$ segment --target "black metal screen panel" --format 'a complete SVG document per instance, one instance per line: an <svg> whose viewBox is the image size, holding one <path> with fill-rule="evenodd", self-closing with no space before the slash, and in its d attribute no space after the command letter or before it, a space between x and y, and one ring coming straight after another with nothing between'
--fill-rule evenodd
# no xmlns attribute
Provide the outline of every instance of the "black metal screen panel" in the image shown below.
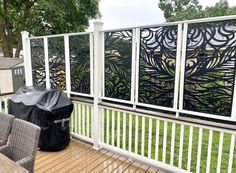
<svg viewBox="0 0 236 173"><path fill-rule="evenodd" d="M235 69L236 45L236 20L229 20L227 21L222 21L202 23L189 24L188 28L186 57L185 68L184 95L184 101L183 106L185 110L188 110L219 115L226 116L230 116L233 96Z"/></svg>
<svg viewBox="0 0 236 173"><path fill-rule="evenodd" d="M71 89L72 91L81 93L90 94L90 35L78 35L76 36L70 36L69 38L70 52L70 59L71 77Z"/></svg>
<svg viewBox="0 0 236 173"><path fill-rule="evenodd" d="M49 62L50 80L51 88L67 89L66 88L66 82L65 63L65 58L64 41L64 37L57 37L53 38L49 38L48 41L48 52Z"/></svg>
<svg viewBox="0 0 236 173"><path fill-rule="evenodd" d="M175 74L176 55L177 43L177 26L172 26L157 27L147 28L141 28L140 39L140 49L139 72L139 102L149 104L167 107L173 107L174 92Z"/></svg>
<svg viewBox="0 0 236 173"><path fill-rule="evenodd" d="M127 31L107 32L105 34L105 97L116 98L114 99L130 100L131 98L131 75L132 53L132 30L125 30Z"/></svg>
<svg viewBox="0 0 236 173"><path fill-rule="evenodd" d="M46 79L45 64L44 47L44 43L43 39L32 39L31 41L30 39L31 49L31 55L32 71L33 85L36 86L46 87Z"/></svg>

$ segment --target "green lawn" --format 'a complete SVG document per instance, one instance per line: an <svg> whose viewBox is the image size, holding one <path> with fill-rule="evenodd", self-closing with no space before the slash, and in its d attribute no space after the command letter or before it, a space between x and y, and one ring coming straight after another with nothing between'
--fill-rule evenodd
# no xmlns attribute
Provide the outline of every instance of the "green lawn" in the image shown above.
<svg viewBox="0 0 236 173"><path fill-rule="evenodd" d="M219 140L220 135L218 131L213 133L212 146L211 163L210 172L216 172L218 154ZM221 168L221 172L227 172L228 168L228 164L230 144L231 135L225 133L224 138L222 156ZM203 132L202 143L202 150L200 166L200 172L205 172L206 170L207 157L208 143L209 130L204 128ZM196 172L196 167L197 157L199 129L195 127L193 130L192 155L191 160L191 171ZM183 153L182 162L182 168L187 170L188 142L189 144L189 131L190 127L186 125L184 129ZM178 167L179 155L180 131L181 124L176 124L175 137L174 160L174 166ZM168 122L167 138L166 159L166 163L170 164L171 141L172 123ZM160 121L159 140L159 145L158 160L162 161L163 142L164 126L164 121ZM154 159L155 157L155 152L156 130L156 120L153 119L152 124L152 147L151 158ZM144 155L148 157L148 143L149 125L149 121L146 117L145 124L145 151ZM139 117L138 136L138 153L141 154L141 145L142 123L142 119L143 118ZM129 141L129 116L130 115L126 114L126 131L125 135L126 137L126 142L125 147L128 151ZM132 116L132 153L135 149L135 143L134 145L135 137L135 116ZM122 149L123 143L123 115L121 112L120 125L120 146ZM117 135L118 137L117 128L117 111L115 114L115 128L114 132L115 146L117 146ZM109 140L110 145L112 140L111 131L112 119L112 115L111 111L109 112L110 120L109 122L110 126L109 131L110 133ZM106 123L107 121L106 116L104 116L104 142L106 142ZM72 125L76 120L75 124L78 124L78 112L72 115L77 117L72 118ZM231 172L236 172L236 155L234 154L233 168ZM71 129L79 128L73 125ZM89 112L89 117L91 114L91 109ZM91 122L91 116L89 121Z"/></svg>

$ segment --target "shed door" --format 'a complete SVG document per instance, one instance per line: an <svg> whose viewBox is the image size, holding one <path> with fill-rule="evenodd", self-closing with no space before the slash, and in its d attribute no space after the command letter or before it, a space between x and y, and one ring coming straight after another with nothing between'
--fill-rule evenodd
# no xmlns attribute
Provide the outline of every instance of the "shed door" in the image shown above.
<svg viewBox="0 0 236 173"><path fill-rule="evenodd" d="M25 82L24 71L24 67L17 67L12 69L13 83L13 89L15 93L20 87L25 86Z"/></svg>

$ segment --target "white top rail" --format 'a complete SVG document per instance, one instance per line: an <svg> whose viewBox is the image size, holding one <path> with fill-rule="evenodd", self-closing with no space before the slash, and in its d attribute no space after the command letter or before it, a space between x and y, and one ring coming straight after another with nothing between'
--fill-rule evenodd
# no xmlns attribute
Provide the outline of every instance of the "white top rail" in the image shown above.
<svg viewBox="0 0 236 173"><path fill-rule="evenodd" d="M84 35L94 33L92 32L79 32L75 33L65 33L61 34L49 35L41 36L37 36L33 37L35 36L30 37L30 39L34 39L47 38L61 37L68 36L69 36Z"/></svg>
<svg viewBox="0 0 236 173"><path fill-rule="evenodd" d="M220 21L225 20L236 19L236 15L230 15L228 16L213 17L207 18L203 18L191 20L178 21L174 22L168 22L152 24L144 25L140 25L128 27L109 29L103 29L102 32L111 32L127 30L131 30L135 28L143 28L154 27L171 26L186 23L194 23L205 22ZM67 33L51 35L39 36L33 36L29 38L31 39L50 38L56 37L69 36L84 35L89 34L94 32L92 31L88 31L90 32L85 32Z"/></svg>
<svg viewBox="0 0 236 173"><path fill-rule="evenodd" d="M137 28L144 28L155 27L170 26L174 26L176 25L177 27L178 23L176 22L167 22L165 23L154 24L148 25L143 25L139 26L127 27L119 28L109 29L105 29L101 31L104 32L109 32L122 31L131 30Z"/></svg>
<svg viewBox="0 0 236 173"><path fill-rule="evenodd" d="M236 15L230 15L228 16L211 17L209 18L203 18L191 20L187 20L172 22L168 22L153 24L144 25L140 25L128 27L109 29L105 29L101 31L103 32L111 32L115 31L130 30L134 28L144 28L155 27L170 26L186 23L195 23L218 21L234 19L236 19Z"/></svg>

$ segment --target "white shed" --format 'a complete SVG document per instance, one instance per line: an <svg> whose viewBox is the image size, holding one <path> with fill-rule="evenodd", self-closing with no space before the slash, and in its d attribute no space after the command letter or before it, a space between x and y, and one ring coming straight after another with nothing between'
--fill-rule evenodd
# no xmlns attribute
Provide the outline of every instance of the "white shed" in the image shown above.
<svg viewBox="0 0 236 173"><path fill-rule="evenodd" d="M0 95L13 93L14 92L21 86L24 85L24 74L23 59L21 58L0 58ZM20 81L20 85L19 83Z"/></svg>

